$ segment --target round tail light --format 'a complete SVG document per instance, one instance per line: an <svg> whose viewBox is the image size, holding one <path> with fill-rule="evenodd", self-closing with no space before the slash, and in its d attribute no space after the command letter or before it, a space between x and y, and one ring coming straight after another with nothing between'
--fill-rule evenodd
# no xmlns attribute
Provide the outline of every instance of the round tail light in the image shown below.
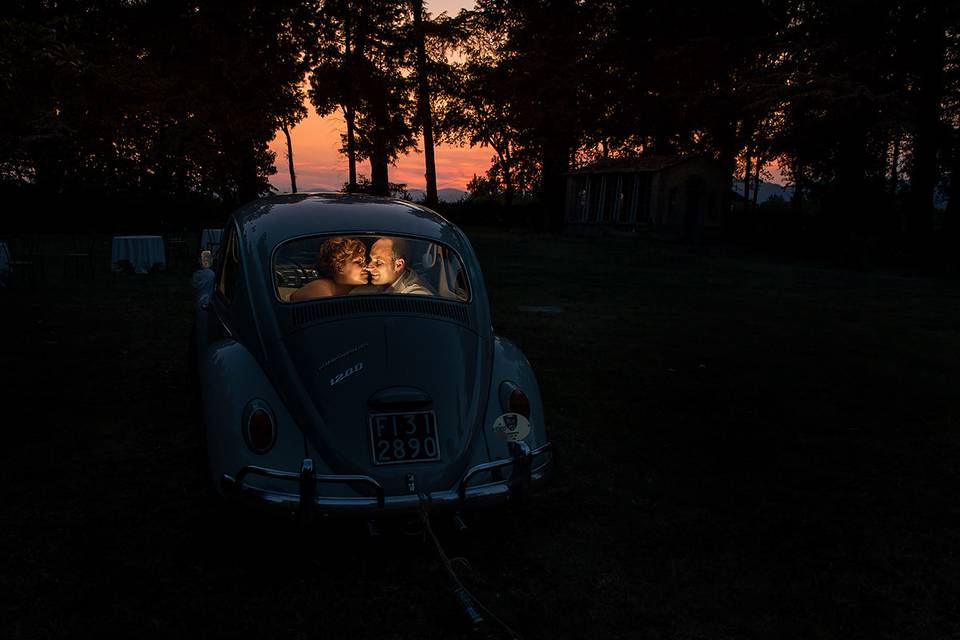
<svg viewBox="0 0 960 640"><path fill-rule="evenodd" d="M269 406L263 401L255 400L249 403L245 412L242 428L245 441L250 450L258 454L263 454L270 450L276 441L276 424Z"/></svg>
<svg viewBox="0 0 960 640"><path fill-rule="evenodd" d="M516 383L509 381L504 381L500 386L500 400L502 409L506 412L522 414L526 419L530 419L530 404L529 399Z"/></svg>

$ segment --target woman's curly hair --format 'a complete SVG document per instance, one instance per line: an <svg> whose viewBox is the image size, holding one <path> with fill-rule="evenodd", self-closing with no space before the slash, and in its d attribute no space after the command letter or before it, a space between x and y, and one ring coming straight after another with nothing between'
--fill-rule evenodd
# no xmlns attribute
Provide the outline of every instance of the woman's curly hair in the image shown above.
<svg viewBox="0 0 960 640"><path fill-rule="evenodd" d="M316 260L320 276L331 277L342 271L347 262L359 259L364 260L366 251L364 244L357 239L337 236L327 239L320 247Z"/></svg>

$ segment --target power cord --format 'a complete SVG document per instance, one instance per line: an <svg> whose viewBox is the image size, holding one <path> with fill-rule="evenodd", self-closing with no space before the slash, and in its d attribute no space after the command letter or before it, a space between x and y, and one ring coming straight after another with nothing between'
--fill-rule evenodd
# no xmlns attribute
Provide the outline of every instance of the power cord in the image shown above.
<svg viewBox="0 0 960 640"><path fill-rule="evenodd" d="M454 563L459 563L471 570L470 564L466 559L458 557L451 559L446 553L432 528L429 517L429 508L430 500L428 496L418 492L421 515L424 527L424 532L429 535L448 575L456 588L454 594L462 605L475 630L484 620L473 606L475 606L481 610L504 629L509 635L512 640L523 640L521 636L498 617L469 591L460 579L455 570Z"/></svg>

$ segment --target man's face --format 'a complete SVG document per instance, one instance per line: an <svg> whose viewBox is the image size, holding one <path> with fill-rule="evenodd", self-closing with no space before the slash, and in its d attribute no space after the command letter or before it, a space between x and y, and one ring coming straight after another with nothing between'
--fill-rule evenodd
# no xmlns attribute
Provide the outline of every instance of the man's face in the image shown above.
<svg viewBox="0 0 960 640"><path fill-rule="evenodd" d="M367 268L371 277L371 284L378 285L389 285L396 281L403 271L403 259L393 260L393 242L389 239L380 239L371 246Z"/></svg>

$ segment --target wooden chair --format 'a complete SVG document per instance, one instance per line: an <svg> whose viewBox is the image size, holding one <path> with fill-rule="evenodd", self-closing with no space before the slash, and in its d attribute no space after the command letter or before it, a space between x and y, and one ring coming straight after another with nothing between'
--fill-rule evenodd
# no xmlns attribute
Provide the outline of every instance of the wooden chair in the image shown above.
<svg viewBox="0 0 960 640"><path fill-rule="evenodd" d="M185 259L187 254L186 240L182 234L167 234L163 236L167 255L168 266L173 266L180 267Z"/></svg>
<svg viewBox="0 0 960 640"><path fill-rule="evenodd" d="M81 265L85 263L89 268L91 278L95 278L95 272L94 252L96 241L96 236L90 233L89 237L83 237L76 235L72 235L71 247L67 252L64 257L63 278L65 279L67 274L68 268L72 262L76 277L80 280L81 274Z"/></svg>
<svg viewBox="0 0 960 640"><path fill-rule="evenodd" d="M16 282L26 285L28 277L31 289L35 287L38 279L43 279L43 264L39 241L35 236L20 236L6 239L5 243L7 247L8 282L12 285Z"/></svg>

